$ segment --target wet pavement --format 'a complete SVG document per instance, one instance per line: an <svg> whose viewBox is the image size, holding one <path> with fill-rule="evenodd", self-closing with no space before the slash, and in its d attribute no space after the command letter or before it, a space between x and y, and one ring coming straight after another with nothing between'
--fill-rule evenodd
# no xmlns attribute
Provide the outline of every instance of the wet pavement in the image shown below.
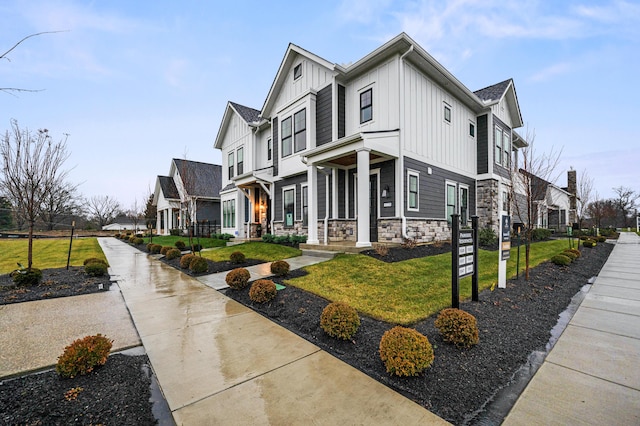
<svg viewBox="0 0 640 426"><path fill-rule="evenodd" d="M99 242L112 267L109 273L116 278L166 400L177 424L184 425L219 424L413 424L449 424L422 407L320 349L316 346L216 291L224 281L223 274L194 279L113 238L100 238ZM327 260L308 256L288 260L292 268ZM267 264L249 268L254 278L268 275Z"/></svg>
<svg viewBox="0 0 640 426"><path fill-rule="evenodd" d="M611 255L563 333L504 421L503 425L527 425L534 424L557 425L575 424L594 425L640 425L640 370L637 364L640 351L640 237L633 233L626 232L621 234Z"/></svg>

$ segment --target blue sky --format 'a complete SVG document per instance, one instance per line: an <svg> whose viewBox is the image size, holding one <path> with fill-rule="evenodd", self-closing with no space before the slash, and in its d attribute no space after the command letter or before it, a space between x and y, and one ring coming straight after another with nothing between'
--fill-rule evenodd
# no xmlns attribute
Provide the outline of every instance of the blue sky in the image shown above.
<svg viewBox="0 0 640 426"><path fill-rule="evenodd" d="M361 0L296 2L282 1L138 1L4 0L0 5L0 51L4 51L27 34L45 31L65 31L31 38L9 54L10 61L0 61L0 86L45 90L34 93L0 94L0 130L4 134L13 118L29 129L47 128L56 139L68 136L70 178L85 196L106 195L116 197L125 209L144 200L158 175L167 175L171 158L183 158L220 164L222 156L212 147L228 99L260 110L290 41L334 63L353 63L404 30L473 91L513 77L526 126L518 131L524 135L534 132L536 152L563 151L557 184L566 186L566 169L587 170L601 199L614 196L612 188L623 185L640 192L640 143L634 126L640 115L640 3L634 0L584 1L481 0L419 1Z"/></svg>

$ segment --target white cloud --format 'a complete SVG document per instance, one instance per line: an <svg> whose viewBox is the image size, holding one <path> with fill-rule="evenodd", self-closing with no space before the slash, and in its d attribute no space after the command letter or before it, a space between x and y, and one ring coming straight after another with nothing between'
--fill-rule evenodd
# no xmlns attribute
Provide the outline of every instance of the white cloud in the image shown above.
<svg viewBox="0 0 640 426"><path fill-rule="evenodd" d="M564 74L571 72L573 67L570 63L565 62L561 62L547 67L537 72L530 77L530 80L536 82L546 81L556 76Z"/></svg>

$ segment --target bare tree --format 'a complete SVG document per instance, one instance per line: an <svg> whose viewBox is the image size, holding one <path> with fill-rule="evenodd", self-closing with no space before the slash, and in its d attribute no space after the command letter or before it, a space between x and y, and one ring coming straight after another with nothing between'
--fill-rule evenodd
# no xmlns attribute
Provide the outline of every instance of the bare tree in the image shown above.
<svg viewBox="0 0 640 426"><path fill-rule="evenodd" d="M95 221L100 229L114 219L121 211L120 203L114 198L109 196L94 196L85 201L87 212L91 219Z"/></svg>
<svg viewBox="0 0 640 426"><path fill-rule="evenodd" d="M640 198L640 194L630 188L621 186L612 189L617 194L617 198L613 199L613 201L617 211L617 217L620 217L622 227L626 227L630 226L630 219L636 205L636 201ZM616 227L618 223L616 219Z"/></svg>
<svg viewBox="0 0 640 426"><path fill-rule="evenodd" d="M55 188L50 192L43 195L43 201L40 207L40 217L46 226L47 230L52 230L65 218L69 218L78 213L79 209L79 195L76 193L78 185L72 184L68 182L61 182L60 188Z"/></svg>
<svg viewBox="0 0 640 426"><path fill-rule="evenodd" d="M7 55L28 39L34 37L39 36L45 34L49 34L63 32L61 31L49 31L47 32L42 32L31 34L23 38L6 51L0 55L0 59L6 59L7 61L11 61ZM12 94L16 92L36 92L44 89L26 89L22 88L0 87L0 91L7 93Z"/></svg>
<svg viewBox="0 0 640 426"><path fill-rule="evenodd" d="M533 239L533 232L536 226L538 217L538 204L545 199L548 184L557 180L556 170L562 150L556 151L552 149L550 153L537 154L534 146L535 136L535 131L527 131L526 138L528 145L520 149L521 161L514 161L514 165L519 164L520 168L510 167L511 193L512 206L515 217L524 225L525 255L525 279L529 280L530 257L531 243Z"/></svg>
<svg viewBox="0 0 640 426"><path fill-rule="evenodd" d="M586 214L588 205L591 203L592 199L594 181L587 173L586 169L583 169L580 174L577 180L576 207L576 211L578 222L578 226L582 228L582 221Z"/></svg>
<svg viewBox="0 0 640 426"><path fill-rule="evenodd" d="M596 192L595 201L591 202L587 207L587 213L593 222L596 227L601 228L605 220L609 219L614 221L617 213L616 208L612 200L600 200Z"/></svg>
<svg viewBox="0 0 640 426"><path fill-rule="evenodd" d="M49 193L62 186L67 176L67 172L61 168L69 156L66 149L66 140L53 143L47 129L41 129L35 134L26 129L20 129L17 120L11 120L11 131L7 131L0 145L0 154L2 158L2 176L0 182L0 190L9 196L20 214L25 218L29 228L28 259L28 268L32 268L32 243L34 226L39 215L44 199Z"/></svg>
<svg viewBox="0 0 640 426"><path fill-rule="evenodd" d="M144 213L142 209L142 205L139 203L137 198L136 198L130 208L127 212L127 217L132 221L134 228L134 232L138 232L138 226L140 222L143 218Z"/></svg>

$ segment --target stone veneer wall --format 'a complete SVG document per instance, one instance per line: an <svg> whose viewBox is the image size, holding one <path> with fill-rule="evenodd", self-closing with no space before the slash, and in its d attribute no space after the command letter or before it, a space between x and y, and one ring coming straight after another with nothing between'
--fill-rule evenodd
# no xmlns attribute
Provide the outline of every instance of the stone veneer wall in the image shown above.
<svg viewBox="0 0 640 426"><path fill-rule="evenodd" d="M479 217L479 228L492 227L497 234L499 231L499 200L498 196L499 188L497 180L485 180L477 182L476 199L477 199L476 210Z"/></svg>
<svg viewBox="0 0 640 426"><path fill-rule="evenodd" d="M407 228L407 236L415 240L420 243L448 240L451 238L451 230L447 221L440 220L418 219L406 218ZM401 219L380 219L378 222L378 242L383 243L387 242L392 243L403 243L402 227L402 223Z"/></svg>
<svg viewBox="0 0 640 426"><path fill-rule="evenodd" d="M357 241L357 221L354 219L330 219L328 222L328 238L330 242L341 241ZM323 221L319 221L319 232L318 230L319 239L324 239L324 225Z"/></svg>
<svg viewBox="0 0 640 426"><path fill-rule="evenodd" d="M294 227L284 227L284 222L273 222L273 235L279 236L292 235L308 235L306 226L303 227L302 222L298 222L294 221Z"/></svg>

